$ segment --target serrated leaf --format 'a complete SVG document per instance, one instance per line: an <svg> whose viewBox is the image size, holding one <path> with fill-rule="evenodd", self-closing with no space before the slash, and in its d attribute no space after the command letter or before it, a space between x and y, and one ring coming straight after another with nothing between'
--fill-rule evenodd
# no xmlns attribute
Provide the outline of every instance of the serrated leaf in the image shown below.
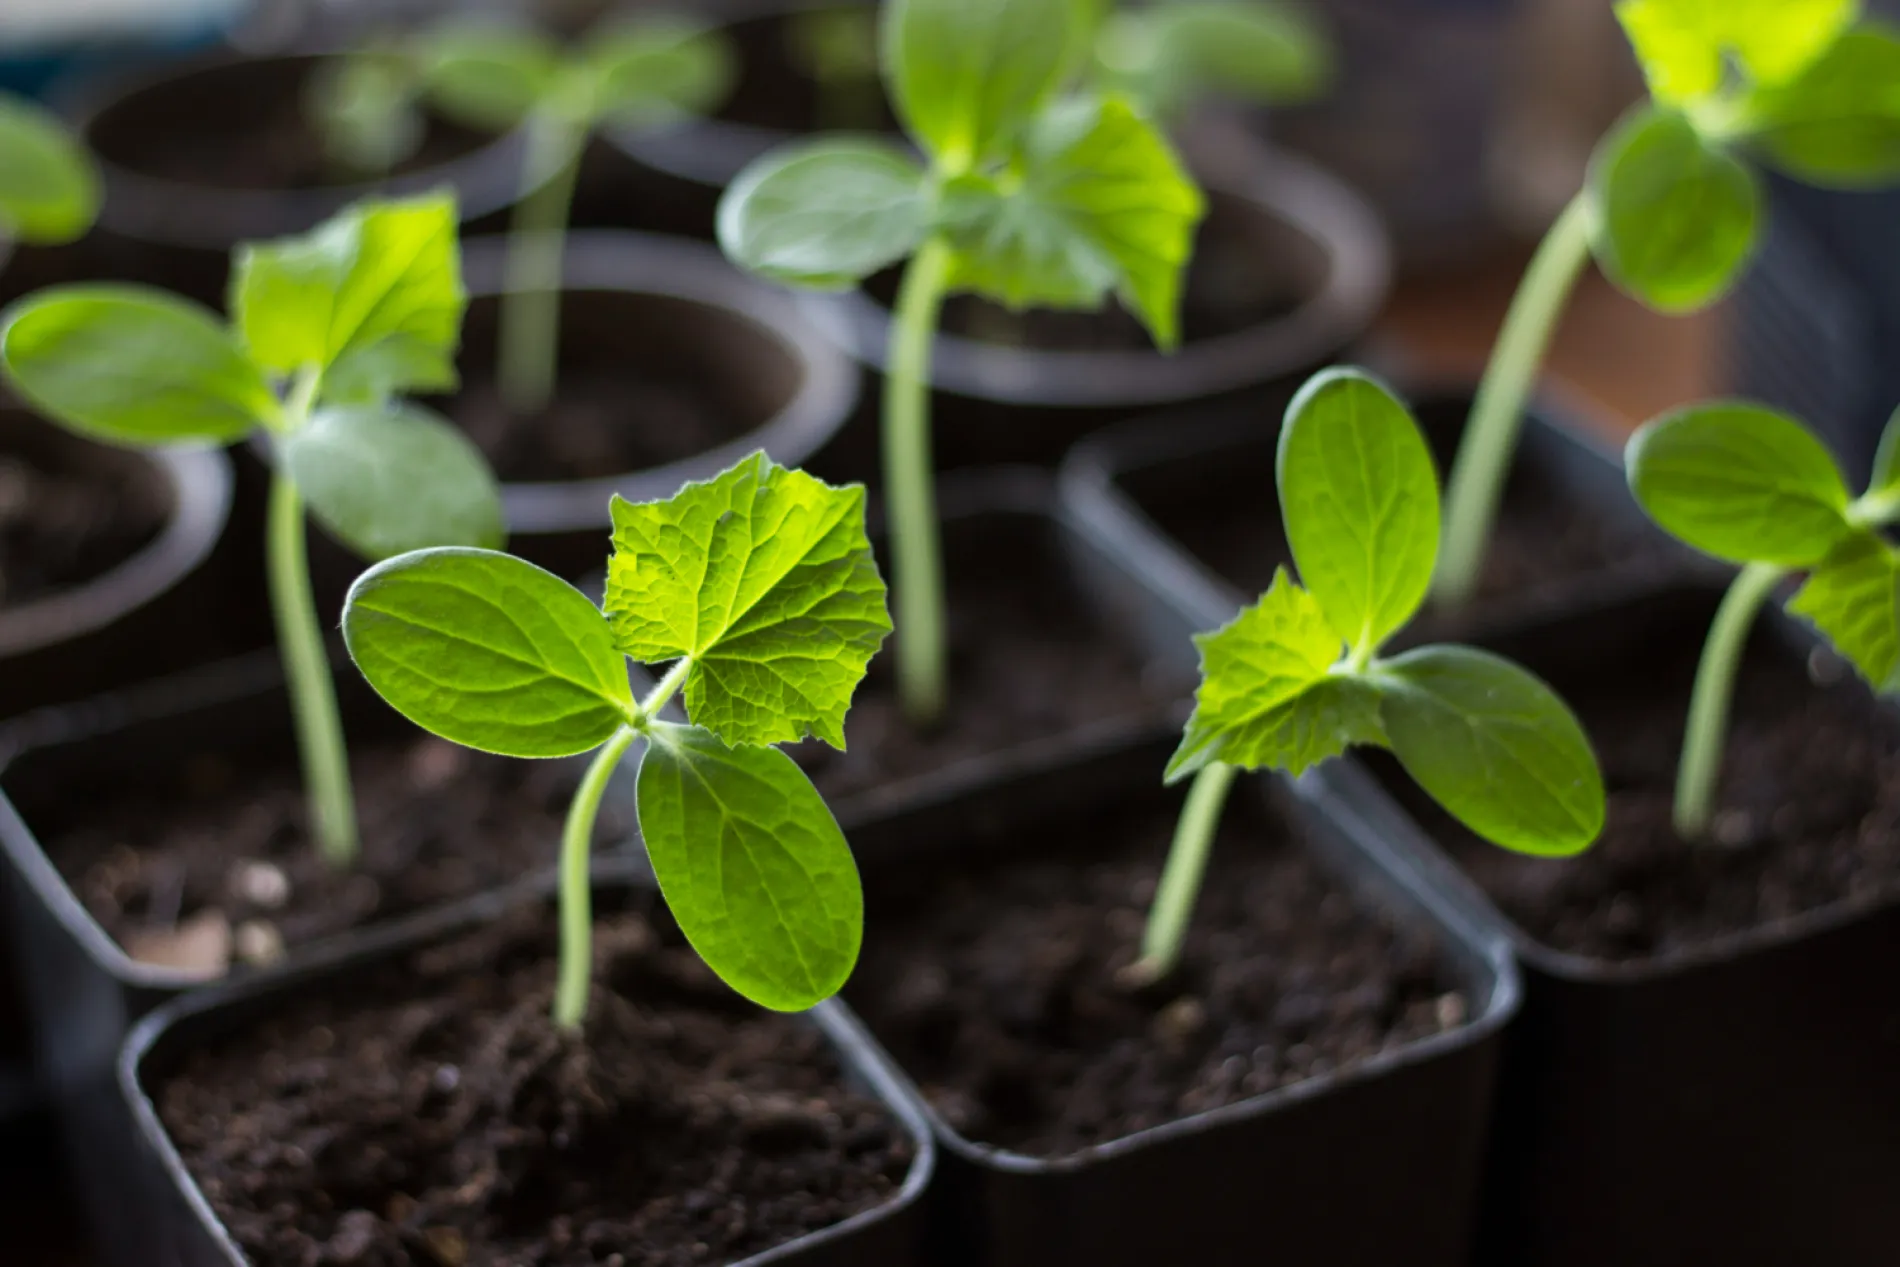
<svg viewBox="0 0 1900 1267"><path fill-rule="evenodd" d="M1331 56L1324 36L1306 14L1292 6L1248 0L1181 0L1113 13L1097 41L1097 57L1112 82L1124 87L1150 110L1166 117L1204 96L1217 95L1271 104L1298 102L1318 94L1331 74Z"/></svg>
<svg viewBox="0 0 1900 1267"><path fill-rule="evenodd" d="M1315 600L1292 582L1283 567L1262 599L1217 632L1196 637L1202 660L1202 680L1184 737L1164 776L1172 784L1217 760L1249 769L1276 768L1296 775L1356 743L1382 743L1378 694L1356 679L1331 674L1342 653L1342 641Z"/></svg>
<svg viewBox="0 0 1900 1267"><path fill-rule="evenodd" d="M593 81L595 116L624 125L638 126L703 114L716 108L731 92L737 73L736 56L724 35L699 23L679 18L653 16L614 25L590 37L582 54Z"/></svg>
<svg viewBox="0 0 1900 1267"><path fill-rule="evenodd" d="M955 250L952 284L1018 307L1035 306L1095 308L1113 291L1164 348L1178 343L1180 292L1196 229L1206 207L1202 196L1161 133L1122 98L1074 98L1046 111L1023 140L1019 177L970 176L947 186L944 225Z"/></svg>
<svg viewBox="0 0 1900 1267"><path fill-rule="evenodd" d="M322 399L352 403L381 398L391 392L448 390L458 383L454 361L466 298L461 276L455 204L451 196L433 195L415 199L355 204L309 234L239 247L232 285L232 313L253 358L266 369L286 376L313 366L324 370Z"/></svg>
<svg viewBox="0 0 1900 1267"><path fill-rule="evenodd" d="M1624 456L1630 488L1647 514L1665 530L1698 550L1736 564L1757 562L1803 568L1818 562L1854 529L1846 516L1849 494L1839 468L1824 446L1801 423L1764 407L1737 401L1688 407L1647 424L1632 439Z"/></svg>
<svg viewBox="0 0 1900 1267"><path fill-rule="evenodd" d="M557 85L562 67L559 52L552 42L536 31L493 22L455 21L426 34L419 42L432 102L448 117L478 130L501 131L519 124Z"/></svg>
<svg viewBox="0 0 1900 1267"><path fill-rule="evenodd" d="M280 460L315 517L333 534L371 562L434 546L500 547L504 536L500 491L480 451L460 430L431 412L414 405L392 403L322 409L280 442Z"/></svg>
<svg viewBox="0 0 1900 1267"><path fill-rule="evenodd" d="M1056 92L1083 36L1077 10L1070 0L893 0L885 7L882 53L887 86L905 127L953 175L1000 156Z"/></svg>
<svg viewBox="0 0 1900 1267"><path fill-rule="evenodd" d="M704 728L655 723L637 781L638 817L647 852L664 897L690 944L720 978L752 1002L777 1011L802 1011L838 993L854 968L862 939L863 903L858 872L842 831L810 781L791 759L775 748L728 747Z"/></svg>
<svg viewBox="0 0 1900 1267"><path fill-rule="evenodd" d="M869 138L837 138L782 148L746 168L723 195L718 213L718 237L727 257L748 270L785 283L816 289L844 289L911 254L923 240L931 219L924 172L914 159L894 144Z"/></svg>
<svg viewBox="0 0 1900 1267"><path fill-rule="evenodd" d="M1858 532L1841 543L1811 574L1786 609L1810 621L1875 690L1888 694L1900 689L1900 555L1874 532Z"/></svg>
<svg viewBox="0 0 1900 1267"><path fill-rule="evenodd" d="M606 742L632 716L633 704L625 659L615 647L607 619L583 594L555 576L512 556L485 550L446 547L405 554L370 568L351 588L342 618L345 640L358 669L385 700L419 726L464 746L515 757L552 758L587 752Z"/></svg>
<svg viewBox="0 0 1900 1267"><path fill-rule="evenodd" d="M1868 27L1848 32L1802 74L1785 84L1760 88L1746 100L1742 115L1753 144L1774 166L1807 183L1848 189L1879 188L1900 182L1900 36L1887 29Z"/></svg>
<svg viewBox="0 0 1900 1267"><path fill-rule="evenodd" d="M1735 283L1756 248L1762 195L1754 174L1734 156L1710 146L1682 114L1644 107L1625 119L1601 142L1591 162L1588 189L1594 213L1592 243L1598 262L1613 282L1648 305L1666 313L1692 311L1715 301Z"/></svg>
<svg viewBox="0 0 1900 1267"><path fill-rule="evenodd" d="M89 229L98 211L101 195L99 178L88 152L51 112L21 98L0 91L0 240L13 238L32 244L59 244L77 239Z"/></svg>
<svg viewBox="0 0 1900 1267"><path fill-rule="evenodd" d="M1353 649L1371 653L1405 625L1420 608L1432 579L1440 533L1439 492L1432 456L1418 427L1403 405L1376 381L1356 370L1334 369L1314 376L1289 405L1278 448L1276 473L1288 541L1302 582Z"/></svg>
<svg viewBox="0 0 1900 1267"><path fill-rule="evenodd" d="M622 652L647 664L692 657L684 698L690 718L733 746L797 741L811 735L844 749L843 718L870 659L891 630L885 591L865 532L863 487L834 488L802 472L781 468L759 452L711 481L689 484L669 501L634 504L614 498L614 553L609 566L606 607Z"/></svg>
<svg viewBox="0 0 1900 1267"><path fill-rule="evenodd" d="M1606 814L1602 776L1588 740L1576 718L1550 688L1526 671L1496 656L1465 647L1423 647L1382 665L1384 731L1393 751L1413 779L1444 808L1480 836L1512 851L1547 857L1569 856L1585 851L1601 832Z"/></svg>
<svg viewBox="0 0 1900 1267"><path fill-rule="evenodd" d="M152 289L91 284L48 288L8 309L0 339L0 355L8 382L18 394L48 416L73 429L110 442L134 445L199 440L223 443L238 439L276 416L280 408L263 376L217 317L200 306Z"/></svg>
<svg viewBox="0 0 1900 1267"><path fill-rule="evenodd" d="M1681 104L1711 97L1725 85L1727 57L1733 56L1755 83L1786 83L1818 58L1857 17L1860 0L1620 0L1615 9L1644 69L1652 94L1660 101Z"/></svg>

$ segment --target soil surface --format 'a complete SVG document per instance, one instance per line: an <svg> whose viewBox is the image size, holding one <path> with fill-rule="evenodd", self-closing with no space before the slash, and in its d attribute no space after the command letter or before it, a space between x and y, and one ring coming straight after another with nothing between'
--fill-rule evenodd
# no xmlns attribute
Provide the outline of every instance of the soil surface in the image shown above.
<svg viewBox="0 0 1900 1267"><path fill-rule="evenodd" d="M144 464L114 453L104 455L113 460L99 461L97 445L37 435L25 450L11 444L0 455L0 608L14 606L94 579L120 565L152 541L163 528L168 504L163 486ZM48 425L8 414L4 421L38 428Z"/></svg>
<svg viewBox="0 0 1900 1267"><path fill-rule="evenodd" d="M1463 1023L1473 1006L1443 971L1430 940L1396 931L1356 908L1347 890L1301 850L1288 827L1255 805L1253 789L1242 783L1230 802L1175 978L1137 994L1118 984L1117 973L1134 959L1175 821L1175 804L1154 803L1075 820L1048 850L1022 856L1043 841L998 842L997 861L873 882L865 952L847 997L953 1127L969 1138L1035 1155L1060 1156L1345 1067Z"/></svg>
<svg viewBox="0 0 1900 1267"><path fill-rule="evenodd" d="M95 919L134 957L214 974L232 963L266 964L290 947L520 880L556 862L564 815L579 772L571 764L512 760L473 752L432 736L392 743L358 744L351 764L363 847L358 866L343 872L323 863L309 837L302 783L293 763L243 771L225 758L187 761L167 793L115 798L52 837L47 852ZM633 831L631 799L609 795L596 830L597 848L610 848Z"/></svg>
<svg viewBox="0 0 1900 1267"><path fill-rule="evenodd" d="M478 445L502 480L513 482L553 482L602 478L648 469L704 453L753 429L690 383L651 381L638 375L612 376L597 373L565 375L560 381L556 398L547 408L528 416L511 410L491 381L474 383L447 406L451 416Z"/></svg>
<svg viewBox="0 0 1900 1267"><path fill-rule="evenodd" d="M163 1119L211 1204L257 1267L699 1267L741 1259L885 1203L903 1186L914 1145L883 1104L847 1090L835 1055L812 1023L751 1008L716 981L690 950L636 913L603 919L596 928L595 981L584 1038L557 1031L549 1018L557 955L554 913L541 907L274 1013L252 1027L195 1051L155 1091Z"/></svg>
<svg viewBox="0 0 1900 1267"><path fill-rule="evenodd" d="M1595 742L1609 791L1607 831L1590 853L1564 862L1519 858L1481 843L1405 787L1393 765L1379 767L1436 836L1448 842L1457 860L1529 935L1559 950L1607 962L1657 959L1832 904L1889 901L1900 891L1900 724L1878 710L1867 690L1829 658L1816 657L1826 676L1819 685L1792 659L1774 655L1759 642L1740 676L1712 840L1693 846L1680 840L1671 825L1674 782L1694 666L1692 653L1659 658L1658 672L1566 691Z"/></svg>

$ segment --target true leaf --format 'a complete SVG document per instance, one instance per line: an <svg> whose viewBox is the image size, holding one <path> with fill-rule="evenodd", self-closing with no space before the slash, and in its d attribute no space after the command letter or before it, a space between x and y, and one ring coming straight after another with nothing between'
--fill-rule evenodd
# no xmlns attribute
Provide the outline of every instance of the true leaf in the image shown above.
<svg viewBox="0 0 1900 1267"><path fill-rule="evenodd" d="M594 81L595 113L620 124L646 124L678 116L702 114L714 108L729 94L737 71L729 46L698 23L674 19L650 18L613 26L589 40L584 57Z"/></svg>
<svg viewBox="0 0 1900 1267"><path fill-rule="evenodd" d="M1615 9L1644 68L1652 92L1661 102L1684 103L1713 96L1725 83L1726 58L1732 55L1756 83L1781 83L1796 76L1824 52L1857 16L1860 0L1620 0Z"/></svg>
<svg viewBox="0 0 1900 1267"><path fill-rule="evenodd" d="M690 719L734 745L798 741L812 734L842 750L844 714L869 661L891 629L881 580L865 533L863 487L834 488L804 473L779 467L760 452L713 480L688 485L669 501L634 504L614 498L614 554L609 566L606 605L620 650L647 663L693 658L684 694Z"/></svg>
<svg viewBox="0 0 1900 1267"><path fill-rule="evenodd" d="M727 256L747 269L787 283L818 289L844 289L909 255L923 239L931 219L923 171L912 157L891 143L865 138L837 138L789 148L748 169L722 197L718 222L719 241Z"/></svg>
<svg viewBox="0 0 1900 1267"><path fill-rule="evenodd" d="M1853 529L1845 516L1850 496L1838 467L1824 446L1798 422L1767 408L1741 402L1691 406L1647 425L1632 439L1625 456L1630 487L1648 515L1667 531L1697 549L1734 563L1760 562L1801 568L1818 562Z"/></svg>
<svg viewBox="0 0 1900 1267"><path fill-rule="evenodd" d="M1857 532L1842 542L1812 573L1788 605L1788 611L1808 619L1877 691L1890 693L1900 689L1900 555L1874 532Z"/></svg>
<svg viewBox="0 0 1900 1267"><path fill-rule="evenodd" d="M1593 245L1599 263L1615 283L1649 305L1665 312L1691 311L1712 302L1732 286L1756 247L1761 197L1756 177L1738 159L1709 145L1686 118L1673 112L1644 107L1618 125L1599 147L1590 167L1589 192L1594 212Z"/></svg>
<svg viewBox="0 0 1900 1267"><path fill-rule="evenodd" d="M355 402L376 399L398 390L447 390L457 384L454 360L466 298L460 272L455 204L450 196L436 195L403 201L358 203L309 234L239 248L231 293L234 318L254 359L268 370L288 375L313 366L324 371L324 399Z"/></svg>
<svg viewBox="0 0 1900 1267"><path fill-rule="evenodd" d="M807 1009L836 993L849 977L860 950L864 904L857 870L842 831L807 777L788 756L774 748L728 747L703 728L654 723L637 782L638 818L647 853L665 899L689 942L716 974L752 1002L781 1012Z"/></svg>
<svg viewBox="0 0 1900 1267"><path fill-rule="evenodd" d="M615 646L606 617L576 589L546 571L506 554L463 548L442 548L407 554L372 567L352 587L344 610L344 636L358 668L384 699L418 725L464 746L510 756L540 758L574 755L599 747L630 719L633 704L625 659Z"/></svg>
<svg viewBox="0 0 1900 1267"><path fill-rule="evenodd" d="M499 547L504 535L499 490L481 453L463 433L439 417L414 405L389 404L324 408L280 441L281 460L313 514L334 534L370 561L433 546Z"/></svg>
<svg viewBox="0 0 1900 1267"><path fill-rule="evenodd" d="M1425 647L1398 657L1381 666L1383 726L1391 748L1412 778L1443 807L1480 836L1510 850L1542 856L1569 856L1583 851L1599 836L1604 822L1604 788L1590 745L1574 715L1546 685L1520 668L1488 653L1461 647Z"/></svg>
<svg viewBox="0 0 1900 1267"><path fill-rule="evenodd" d="M1289 406L1278 446L1277 473L1288 540L1301 577L1334 628L1356 649L1370 653L1406 624L1421 606L1432 577L1440 531L1437 478L1430 452L1409 412L1384 387L1358 371L1338 368L1313 377Z"/></svg>
<svg viewBox="0 0 1900 1267"><path fill-rule="evenodd" d="M1072 0L891 0L885 11L882 53L888 87L906 127L953 175L999 156L1054 94L1080 43L1079 13Z"/></svg>
<svg viewBox="0 0 1900 1267"><path fill-rule="evenodd" d="M479 130L500 131L517 125L554 87L561 69L558 51L551 42L534 31L490 23L456 23L429 34L426 45L426 75L433 100L445 115Z"/></svg>
<svg viewBox="0 0 1900 1267"><path fill-rule="evenodd" d="M10 94L0 93L0 239L11 237L33 244L57 244L72 241L85 233L96 216L100 200L99 181L87 153L54 116L39 106Z"/></svg>
<svg viewBox="0 0 1900 1267"><path fill-rule="evenodd" d="M1760 88L1748 98L1743 112L1752 141L1772 164L1807 183L1848 188L1875 188L1900 181L1900 37L1890 30L1869 27L1848 32L1799 77L1785 84Z"/></svg>
<svg viewBox="0 0 1900 1267"><path fill-rule="evenodd" d="M276 417L280 407L263 377L214 313L154 289L89 284L49 288L20 303L7 312L0 347L8 380L20 395L54 419L104 440L133 445L192 440L229 442Z"/></svg>

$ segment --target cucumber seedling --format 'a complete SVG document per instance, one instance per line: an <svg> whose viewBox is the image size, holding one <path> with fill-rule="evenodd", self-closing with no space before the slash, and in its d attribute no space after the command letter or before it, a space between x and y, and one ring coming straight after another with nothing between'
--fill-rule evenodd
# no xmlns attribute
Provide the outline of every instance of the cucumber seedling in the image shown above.
<svg viewBox="0 0 1900 1267"><path fill-rule="evenodd" d="M311 72L304 91L305 111L331 162L346 176L385 176L420 151L428 126L423 111L424 69L415 50L402 37L387 35L364 41L360 46L320 60Z"/></svg>
<svg viewBox="0 0 1900 1267"><path fill-rule="evenodd" d="M1751 160L1811 185L1855 189L1900 182L1900 31L1872 22L1857 23L1859 0L1622 0L1615 9L1645 71L1650 96L1598 143L1584 188L1558 217L1526 271L1485 371L1448 486L1446 539L1433 597L1446 605L1463 604L1475 589L1529 392L1572 287L1592 255L1612 282L1651 308L1670 314L1698 310L1721 296L1739 276L1756 248L1763 222L1761 182Z"/></svg>
<svg viewBox="0 0 1900 1267"><path fill-rule="evenodd" d="M456 22L419 37L416 50L430 102L445 117L478 130L501 131L525 126L526 146L519 197L511 222L497 369L499 389L510 409L528 415L546 406L555 391L565 237L582 157L589 139L602 125L643 126L704 112L725 97L733 74L733 57L722 36L680 19L647 18L603 27L570 49L531 29Z"/></svg>
<svg viewBox="0 0 1900 1267"><path fill-rule="evenodd" d="M1325 89L1333 70L1331 49L1319 26L1301 8L1263 0L1158 0L1152 3L1118 6L1103 14L1088 73L1099 87L1127 92L1156 116L1170 120L1204 97L1216 97L1262 105L1292 104L1312 99Z"/></svg>
<svg viewBox="0 0 1900 1267"><path fill-rule="evenodd" d="M6 312L0 331L0 367L19 396L80 435L125 445L236 442L261 432L275 456L267 520L268 580L312 810L313 833L326 859L346 866L357 854L357 827L337 703L306 563L305 508L345 544L372 561L428 544L497 545L504 535L499 490L480 453L455 426L393 394L451 389L464 303L452 199L429 198L356 204L307 235L237 248L229 323L197 304L152 288L99 284L59 286L31 294Z"/></svg>
<svg viewBox="0 0 1900 1267"><path fill-rule="evenodd" d="M0 247L12 240L31 245L60 245L85 235L97 215L101 197L99 179L90 155L55 116L26 99L0 91Z"/></svg>
<svg viewBox="0 0 1900 1267"><path fill-rule="evenodd" d="M1157 892L1140 957L1127 974L1132 985L1160 979L1176 966L1224 803L1238 770L1276 769L1296 776L1357 744L1387 748L1431 799L1482 838L1515 852L1554 858L1587 850L1604 827L1606 793L1592 748L1573 713L1542 681L1509 661L1475 648L1434 644L1387 657L1381 651L1411 621L1426 598L1439 541L1440 490L1424 436L1404 406L1375 381L1354 369L1334 369L1314 377L1291 403L1279 441L1276 470L1285 527L1300 581L1281 568L1263 597L1221 630L1197 637L1203 672L1193 713L1164 777L1170 784L1195 776Z"/></svg>
<svg viewBox="0 0 1900 1267"><path fill-rule="evenodd" d="M1204 199L1154 124L1124 95L1062 95L1093 30L1078 0L893 0L883 11L881 63L888 94L921 156L889 140L838 135L789 145L751 165L728 190L719 209L718 235L729 258L760 275L807 289L842 290L907 259L893 320L883 400L883 463L898 620L897 667L901 700L914 722L938 718L946 699L943 582L930 459L929 388L931 349L946 296L970 291L1009 305L1093 309L1117 295L1165 349L1177 344L1181 280Z"/></svg>
<svg viewBox="0 0 1900 1267"><path fill-rule="evenodd" d="M1706 836L1712 818L1733 694L1746 641L1761 609L1784 580L1805 571L1806 580L1787 602L1787 610L1811 623L1879 694L1900 692L1900 556L1881 531L1900 521L1900 413L1885 430L1869 488L1852 498L1839 467L1822 442L1795 418L1746 402L1717 402L1688 407L1645 424L1629 442L1625 458L1629 486L1646 513L1662 528L1691 547L1741 568L1712 621L1694 683L1674 803L1674 826L1690 841Z"/></svg>
<svg viewBox="0 0 1900 1267"><path fill-rule="evenodd" d="M465 746L514 757L549 758L597 752L568 812L560 862L561 962L554 1018L570 1029L585 1019L590 967L589 853L599 804L613 770L636 739L646 741L636 791L639 826L662 893L691 945L720 977L746 997L775 1010L803 1010L838 991L856 962L862 931L862 895L854 861L835 820L806 775L776 745L814 736L842 750L850 698L890 628L883 586L865 533L863 487L836 488L756 454L711 481L689 484L667 502L612 502L613 542L604 609L555 576L507 554L471 549L430 549L382 562L356 581L344 611L344 637L361 672L389 703L423 728ZM636 702L629 685L628 660L666 668L654 689ZM661 720L669 703L682 694L690 725Z"/></svg>

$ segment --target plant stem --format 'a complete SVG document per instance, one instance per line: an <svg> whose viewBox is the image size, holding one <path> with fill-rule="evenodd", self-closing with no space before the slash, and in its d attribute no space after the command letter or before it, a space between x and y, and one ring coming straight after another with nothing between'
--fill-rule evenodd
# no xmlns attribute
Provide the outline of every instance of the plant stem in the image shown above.
<svg viewBox="0 0 1900 1267"><path fill-rule="evenodd" d="M929 725L941 715L946 695L944 587L933 482L929 404L931 351L949 279L952 251L943 236L932 236L919 248L906 268L898 297L883 399L883 459L898 633L896 652L900 701L913 724Z"/></svg>
<svg viewBox="0 0 1900 1267"><path fill-rule="evenodd" d="M499 389L508 407L519 415L531 415L546 407L554 395L557 373L566 230L587 132L565 118L545 110L530 120L521 194L512 218L500 323L497 373Z"/></svg>
<svg viewBox="0 0 1900 1267"><path fill-rule="evenodd" d="M1238 771L1235 767L1218 761L1202 769L1189 791L1154 900L1144 938L1141 957L1129 970L1130 979L1143 984L1164 979L1177 967L1191 914L1199 896L1209 855L1227 797Z"/></svg>
<svg viewBox="0 0 1900 1267"><path fill-rule="evenodd" d="M1693 840L1703 836L1711 820L1725 744L1729 711L1742 653L1758 613L1786 571L1780 567L1758 563L1746 566L1731 585L1714 619L1702 654L1694 684L1675 797L1674 824L1680 836Z"/></svg>
<svg viewBox="0 0 1900 1267"><path fill-rule="evenodd" d="M1571 201L1548 232L1527 269L1508 312L1474 403L1448 484L1442 547L1433 584L1434 600L1453 609L1467 603L1476 588L1528 397L1572 288L1590 257L1591 208L1582 192Z"/></svg>
<svg viewBox="0 0 1900 1267"><path fill-rule="evenodd" d="M656 685L646 698L637 704L636 711L640 726L644 726L656 718L683 686L693 665L692 657L684 656L675 662L669 671Z"/></svg>
<svg viewBox="0 0 1900 1267"><path fill-rule="evenodd" d="M560 966L553 1018L559 1028L577 1032L585 1020L591 976L592 915L591 910L591 856L594 831L604 792L616 768L639 732L623 725L596 754L574 796L564 826L560 867L559 910L561 930Z"/></svg>

